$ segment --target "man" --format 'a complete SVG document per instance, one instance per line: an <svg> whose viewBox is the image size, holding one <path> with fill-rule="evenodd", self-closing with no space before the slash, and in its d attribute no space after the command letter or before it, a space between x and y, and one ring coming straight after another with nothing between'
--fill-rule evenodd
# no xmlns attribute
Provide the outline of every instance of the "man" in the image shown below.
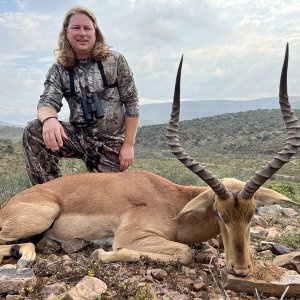
<svg viewBox="0 0 300 300"><path fill-rule="evenodd" d="M23 138L23 150L28 174L32 184L42 183L61 176L58 163L60 157L70 157L83 159L89 171L100 172L110 172L125 171L134 162L134 146L138 123L139 108L137 91L132 73L123 55L111 49L106 43L93 13L82 7L75 7L67 11L59 37L57 53L57 61L49 70L46 78L44 91L40 98L37 113L38 119L31 122L25 128ZM67 100L70 110L69 123L57 120L57 113L61 110L63 97Z"/></svg>

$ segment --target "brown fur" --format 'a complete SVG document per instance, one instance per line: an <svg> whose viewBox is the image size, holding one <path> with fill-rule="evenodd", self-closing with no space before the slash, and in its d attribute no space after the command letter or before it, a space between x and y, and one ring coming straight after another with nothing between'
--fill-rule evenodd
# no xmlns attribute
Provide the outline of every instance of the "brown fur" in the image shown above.
<svg viewBox="0 0 300 300"><path fill-rule="evenodd" d="M252 273L252 260L250 252L250 243L249 232L250 222L255 210L255 200L231 199L221 201L209 187L182 186L173 183L157 175L146 172L105 173L90 173L65 176L40 185L37 185L14 196L0 212L0 242L4 243L13 241L43 233L47 237L60 242L77 238L89 241L106 238L114 236L113 245L113 251L107 252L96 250L93 256L105 262L122 261L137 261L143 254L154 260L168 261L177 260L184 264L188 264L192 257L191 249L186 245L204 241L217 236L221 231L225 246L227 266L230 272L243 276ZM34 247L30 244L20 244L22 257L18 263L22 266L35 259ZM254 198L262 192L264 199L276 201L287 200L285 196L267 189L261 189L256 193ZM230 191L237 192L245 184L235 179L225 179L224 183ZM0 246L0 255L5 256L9 255L9 246Z"/></svg>

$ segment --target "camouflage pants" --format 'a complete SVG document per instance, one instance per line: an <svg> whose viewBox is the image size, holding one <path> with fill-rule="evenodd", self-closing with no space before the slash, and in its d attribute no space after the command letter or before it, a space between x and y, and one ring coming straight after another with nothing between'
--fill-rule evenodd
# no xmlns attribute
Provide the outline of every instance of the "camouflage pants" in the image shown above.
<svg viewBox="0 0 300 300"><path fill-rule="evenodd" d="M83 159L89 172L116 172L120 171L119 152L122 144L122 140L112 141L105 141L89 135L88 129L76 127L66 122L61 122L62 125L69 139L65 141L59 151L54 152L47 148L43 140L42 133L43 128L39 120L34 120L25 127L22 141L23 145L23 150L27 172L31 182L33 185L51 180L58 177L62 176L58 164L60 157L71 158L76 158Z"/></svg>

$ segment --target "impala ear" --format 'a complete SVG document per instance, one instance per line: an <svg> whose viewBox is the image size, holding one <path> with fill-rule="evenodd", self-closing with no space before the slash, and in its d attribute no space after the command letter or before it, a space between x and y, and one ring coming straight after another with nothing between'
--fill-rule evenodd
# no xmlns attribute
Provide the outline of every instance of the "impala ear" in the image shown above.
<svg viewBox="0 0 300 300"><path fill-rule="evenodd" d="M199 212L205 212L210 205L212 205L215 194L211 189L208 190L202 193L194 198L188 203L186 205L177 216L176 219L180 218L187 214L188 213L196 211Z"/></svg>
<svg viewBox="0 0 300 300"><path fill-rule="evenodd" d="M254 199L266 205L274 203L291 203L300 206L300 203L298 203L292 200L280 193L267 188L260 188L254 195Z"/></svg>

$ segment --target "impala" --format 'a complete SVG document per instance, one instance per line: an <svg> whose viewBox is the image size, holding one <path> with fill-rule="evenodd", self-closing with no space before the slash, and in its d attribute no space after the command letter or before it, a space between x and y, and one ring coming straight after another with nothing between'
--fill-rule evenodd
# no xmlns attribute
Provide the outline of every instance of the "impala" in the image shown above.
<svg viewBox="0 0 300 300"><path fill-rule="evenodd" d="M150 172L127 172L103 174L99 173L76 174L62 177L40 185L36 185L14 196L0 211L0 257L9 256L15 253L19 255L18 266L23 267L36 259L35 246L31 243L19 243L17 241L42 233L46 238L61 242L77 238L90 241L113 237L112 251L94 250L92 257L107 263L118 261L128 262L137 261L143 256L160 261L178 261L183 264L188 264L192 258L192 250L188 245L208 240L221 233L224 242L226 265L229 272L239 276L247 276L253 272L253 264L250 248L250 222L255 212L256 200L264 203L275 202L293 202L283 195L261 186L295 154L300 144L300 126L289 104L287 92L288 45L287 47L280 82L280 105L287 131L287 137L284 147L273 160L246 183L233 178L220 180L200 164L186 154L179 144L178 131L180 100L180 83L182 58L179 66L176 81L172 112L167 132L168 143L176 157L188 168L206 182L208 186L181 186ZM14 241L15 245L8 245Z"/></svg>

